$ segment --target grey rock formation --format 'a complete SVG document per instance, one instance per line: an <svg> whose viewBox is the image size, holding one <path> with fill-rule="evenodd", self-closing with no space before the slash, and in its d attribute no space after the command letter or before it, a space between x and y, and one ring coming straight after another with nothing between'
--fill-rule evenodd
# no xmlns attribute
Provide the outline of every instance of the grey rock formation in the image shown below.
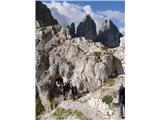
<svg viewBox="0 0 160 120"><path fill-rule="evenodd" d="M60 25L56 25L50 26L44 28L40 28L36 29L36 66L36 84L39 95L42 103L46 111L51 111L51 105L49 101L49 96L50 92L54 89L55 80L59 77L63 79L63 81L71 81L73 85L77 86L80 92L93 90L97 88L102 85L105 79L111 76L115 76L122 73L117 68L115 63L120 64L119 60L109 53L107 48L105 46L98 42L95 43L83 37L73 38L70 34L70 30Z"/></svg>
<svg viewBox="0 0 160 120"><path fill-rule="evenodd" d="M37 28L42 26L46 26L58 24L57 20L52 17L54 16L52 16L50 11L48 7L47 9L47 6L40 1L36 1L36 26Z"/></svg>
<svg viewBox="0 0 160 120"><path fill-rule="evenodd" d="M114 58L120 60L120 64L122 65L123 69L123 71L120 71L123 73L125 70L125 37L121 37L120 40L121 41L119 47L113 48L108 48L108 52L116 57ZM120 66L119 64L118 66Z"/></svg>
<svg viewBox="0 0 160 120"><path fill-rule="evenodd" d="M70 34L72 38L75 37L75 24L73 23L72 22L70 26L68 26L68 27L70 31Z"/></svg>
<svg viewBox="0 0 160 120"><path fill-rule="evenodd" d="M125 70L125 38L123 37L121 37L120 42L121 40L120 45L120 46L116 48L115 53L114 51L113 55L120 60L123 67L124 72Z"/></svg>
<svg viewBox="0 0 160 120"><path fill-rule="evenodd" d="M77 37L82 37L82 36L86 38L87 39L89 39L95 41L97 36L96 27L96 25L94 21L90 16L91 15L86 15L80 23L77 28L77 34L76 32Z"/></svg>
<svg viewBox="0 0 160 120"><path fill-rule="evenodd" d="M116 25L115 26L111 20L105 20L105 21L100 29L97 37L97 41L101 42L101 43L107 47L112 48L118 47L120 43L120 37L122 37L122 35L119 31Z"/></svg>

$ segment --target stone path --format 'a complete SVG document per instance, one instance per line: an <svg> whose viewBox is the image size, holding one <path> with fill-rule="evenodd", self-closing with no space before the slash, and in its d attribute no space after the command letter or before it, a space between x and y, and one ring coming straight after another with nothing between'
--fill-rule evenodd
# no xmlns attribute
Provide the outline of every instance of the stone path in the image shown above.
<svg viewBox="0 0 160 120"><path fill-rule="evenodd" d="M103 103L101 101L102 96L106 95L107 94L114 94L111 92L116 91L117 91L119 83L124 83L124 79L122 75L122 79L121 77L115 79L115 83L112 87L108 87L104 86L98 89L97 90L86 95L77 100L73 101L74 100L66 100L61 102L57 107L61 107L65 109L75 109L81 112L90 120L124 120L119 117L119 107L108 106L107 110L103 109L105 107L102 105ZM54 120L53 117L53 111L48 114L44 115L42 120ZM97 102L93 102L94 100L95 99L101 100L96 103ZM100 105L96 105L98 104L102 104ZM102 106L102 110L100 110L101 108ZM89 104L92 103L94 104ZM101 107L96 107L99 106ZM92 102L89 102L90 101Z"/></svg>
<svg viewBox="0 0 160 120"><path fill-rule="evenodd" d="M95 109L93 109L89 106L87 102L83 103L82 103L78 101L73 101L70 100L66 101L63 102L58 106L66 109L75 109L81 112L86 116L88 117L86 118L91 118L93 120L99 120L99 118L103 118L101 119L106 120L108 119L106 118L107 116L103 116L105 115Z"/></svg>
<svg viewBox="0 0 160 120"><path fill-rule="evenodd" d="M113 113L112 115L108 115L107 110L105 114L99 111L97 107L97 110L96 108L94 109L89 105L88 101L93 98L95 98L100 99L103 95L108 93L114 90L117 90L118 88L119 83L124 83L124 79L123 76L121 76L117 79L119 80L115 79L115 85L111 87L107 88L109 87L103 87L99 89L92 93L90 93L83 97L78 100L74 101L70 100L64 101L60 104L59 105L58 107L61 107L67 109L75 109L81 112L86 116L89 118L91 118L93 120L121 120L119 113L119 107L115 107L110 109Z"/></svg>

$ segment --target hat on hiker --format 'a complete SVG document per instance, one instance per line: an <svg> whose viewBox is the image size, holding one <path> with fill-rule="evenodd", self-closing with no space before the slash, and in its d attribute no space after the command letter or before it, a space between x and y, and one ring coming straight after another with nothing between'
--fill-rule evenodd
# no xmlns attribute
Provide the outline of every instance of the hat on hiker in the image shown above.
<svg viewBox="0 0 160 120"><path fill-rule="evenodd" d="M120 82L119 87L123 87L123 83L121 83Z"/></svg>

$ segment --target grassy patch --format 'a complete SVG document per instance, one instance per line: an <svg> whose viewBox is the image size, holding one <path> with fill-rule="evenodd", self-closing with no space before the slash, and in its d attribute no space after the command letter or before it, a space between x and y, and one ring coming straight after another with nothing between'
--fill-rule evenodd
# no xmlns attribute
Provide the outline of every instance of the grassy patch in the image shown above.
<svg viewBox="0 0 160 120"><path fill-rule="evenodd" d="M116 107L120 106L119 105L119 103L117 103L113 102L113 106Z"/></svg>
<svg viewBox="0 0 160 120"><path fill-rule="evenodd" d="M112 103L113 99L114 98L110 95L107 95L103 97L102 100L104 103L108 104Z"/></svg>
<svg viewBox="0 0 160 120"><path fill-rule="evenodd" d="M56 119L57 120L59 120L67 118L69 116L74 116L81 120L88 120L87 117L84 116L83 113L79 112L81 111L69 109L60 108L56 108L54 112L54 114L53 114Z"/></svg>
<svg viewBox="0 0 160 120"><path fill-rule="evenodd" d="M54 115L55 118L56 116L56 120L61 120L63 116L65 109L61 108L56 108L56 110L55 110L53 115Z"/></svg>
<svg viewBox="0 0 160 120"><path fill-rule="evenodd" d="M81 114L81 112L77 110L73 110L73 115L75 115L78 119L83 120L88 120L83 114L82 112Z"/></svg>
<svg viewBox="0 0 160 120"><path fill-rule="evenodd" d="M66 111L65 109L64 116L67 117L73 114L73 110L71 109L67 109Z"/></svg>
<svg viewBox="0 0 160 120"><path fill-rule="evenodd" d="M38 95L36 98L36 116L40 115L41 113L45 111L45 110L42 104L41 103L40 97Z"/></svg>
<svg viewBox="0 0 160 120"><path fill-rule="evenodd" d="M115 80L114 79L110 77L111 78L106 78L104 81L105 84L110 87L114 85L115 84Z"/></svg>

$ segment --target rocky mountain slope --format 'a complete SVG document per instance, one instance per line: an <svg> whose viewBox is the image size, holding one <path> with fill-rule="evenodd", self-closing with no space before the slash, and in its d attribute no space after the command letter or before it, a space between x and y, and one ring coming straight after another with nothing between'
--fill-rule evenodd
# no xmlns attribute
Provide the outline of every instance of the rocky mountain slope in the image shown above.
<svg viewBox="0 0 160 120"><path fill-rule="evenodd" d="M116 94L118 87L118 86L120 83L124 83L124 76L120 76L114 79L115 82L114 85L110 86L107 84L102 87L101 87L93 92L91 92L83 97L75 101L71 100L67 100L60 103L60 104L56 107L60 109L71 110L76 110L84 114L83 115L83 116L87 116L87 119L80 119L73 115L66 117L68 116L63 116L65 117L61 119L64 120L123 120L118 116L120 116L119 111L119 107L115 104L117 104L117 98ZM55 108L53 111L45 113L40 116L39 117L40 120L57 120L55 115L54 114L56 110ZM106 94L113 95L114 99L112 104L106 104L103 102L102 101L103 96L108 95Z"/></svg>
<svg viewBox="0 0 160 120"><path fill-rule="evenodd" d="M113 49L108 48L100 42L94 42L92 38L86 38L86 36L73 37L74 31L74 23L68 28L61 25L52 17L45 17L50 15L50 11L41 2L39 3L36 2L36 5L40 6L37 11L36 20L41 24L36 29L36 92L45 111L38 118L42 120L55 120L52 113L56 110L51 99L60 98L54 91L55 89L55 79L60 78L64 81L70 81L74 85L78 87L79 93L89 92L90 98L84 97L80 98L79 100L85 99L83 105L77 101L69 102L67 107L62 104L68 101L63 101L59 99L59 103L58 107L62 107L67 110L69 106L75 105L74 109L79 108L78 110L83 113L85 113L82 106L89 105L89 101L93 102L92 96L96 96L95 98L100 100L103 95L98 96L96 95L101 94L101 89L106 89L104 93L113 95L113 92L108 91L112 91L116 92L117 87L110 87L106 86L106 81L107 83L111 77L111 82L116 81L113 86L117 86L119 82L124 82L124 78L122 81L120 76L124 77L124 45L119 45L121 46ZM99 115L106 115L105 111L101 111L99 108L97 111L95 106L95 111L103 112ZM37 16L44 14L42 18ZM117 31L119 36L119 34L118 30L114 33L113 29L113 36ZM78 119L76 118L64 118L67 119ZM95 120L97 118L91 117L91 119ZM108 32L112 35L112 30ZM55 94L51 98L50 94ZM94 29L89 36L93 34ZM85 32L87 33L88 28ZM85 19L90 19L89 17ZM120 37L118 36L116 40ZM48 117L51 115L53 117ZM123 52L123 54L119 53ZM93 113L92 112L87 114Z"/></svg>
<svg viewBox="0 0 160 120"><path fill-rule="evenodd" d="M111 54L110 53L105 46L104 46L100 43L95 43L82 37L76 38L71 38L70 34L68 29L60 25L56 25L54 26L53 26L37 29L36 33L37 37L36 42L37 43L36 48L36 54L37 62L36 67L37 75L36 73L37 79L37 85L40 95L41 93L43 94L39 96L47 96L49 89L46 90L41 88L47 84L52 86L49 87L54 87L53 84L55 79L59 77L63 78L63 80L71 80L72 84L76 85L79 89L81 91L93 90L100 86L102 86L104 80L109 77L115 77L120 74L124 73L122 65L120 60ZM45 99L41 98L46 109L50 109L44 104L47 104L48 98L46 97Z"/></svg>

